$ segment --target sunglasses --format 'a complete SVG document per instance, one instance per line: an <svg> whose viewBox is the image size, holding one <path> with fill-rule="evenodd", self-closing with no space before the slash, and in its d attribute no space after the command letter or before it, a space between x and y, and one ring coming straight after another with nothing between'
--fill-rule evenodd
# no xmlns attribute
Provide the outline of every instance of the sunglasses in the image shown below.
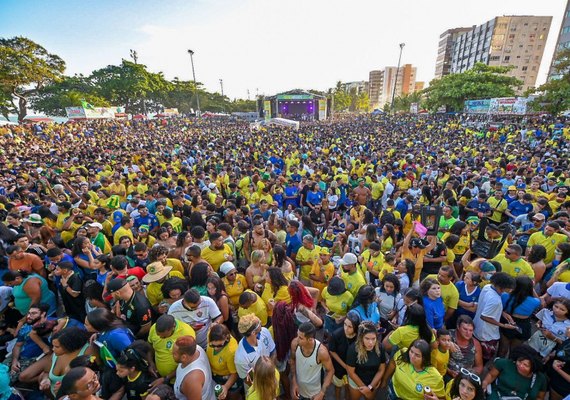
<svg viewBox="0 0 570 400"><path fill-rule="evenodd" d="M474 381L480 384L481 384L481 380L479 376L475 374L464 368L461 368L460 371L461 374L467 377L469 377Z"/></svg>
<svg viewBox="0 0 570 400"><path fill-rule="evenodd" d="M224 343L220 344L210 344L210 347L217 349L225 347L229 342L229 340L226 340Z"/></svg>

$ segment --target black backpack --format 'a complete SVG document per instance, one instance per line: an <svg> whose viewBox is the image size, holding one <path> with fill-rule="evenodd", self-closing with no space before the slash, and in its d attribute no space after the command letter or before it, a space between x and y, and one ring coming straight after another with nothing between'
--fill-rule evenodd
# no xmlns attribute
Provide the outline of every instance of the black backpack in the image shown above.
<svg viewBox="0 0 570 400"><path fill-rule="evenodd" d="M395 216L393 212L389 210L384 210L381 215L380 218L380 225L382 228L385 224L389 224L393 225L394 224L396 220Z"/></svg>

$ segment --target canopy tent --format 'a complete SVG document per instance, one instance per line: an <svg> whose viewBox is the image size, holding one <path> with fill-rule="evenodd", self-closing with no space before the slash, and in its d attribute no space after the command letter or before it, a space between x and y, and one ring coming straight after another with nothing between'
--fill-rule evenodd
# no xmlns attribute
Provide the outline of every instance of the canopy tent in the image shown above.
<svg viewBox="0 0 570 400"><path fill-rule="evenodd" d="M53 122L53 119L52 119L48 117L26 117L23 121L36 123L49 122Z"/></svg>

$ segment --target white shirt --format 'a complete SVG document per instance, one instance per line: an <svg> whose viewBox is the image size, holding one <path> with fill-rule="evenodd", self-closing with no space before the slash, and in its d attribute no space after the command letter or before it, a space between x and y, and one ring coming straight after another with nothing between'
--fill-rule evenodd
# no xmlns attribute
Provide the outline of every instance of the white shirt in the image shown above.
<svg viewBox="0 0 570 400"><path fill-rule="evenodd" d="M550 298L563 297L569 299L570 299L570 283L564 282L555 282L549 289L548 287L547 293L552 297Z"/></svg>
<svg viewBox="0 0 570 400"><path fill-rule="evenodd" d="M266 328L262 328L258 338L258 343L256 347L252 347L246 340L245 337L240 340L234 358L236 370L240 378L245 379L246 376L249 370L253 368L259 357L264 356L270 356L275 350L275 344L270 333Z"/></svg>
<svg viewBox="0 0 570 400"><path fill-rule="evenodd" d="M554 316L552 311L548 309L542 309L535 315L542 323L543 328L549 331L556 336L559 340L566 340L566 330L570 325L570 319L566 319L562 321L557 321Z"/></svg>
<svg viewBox="0 0 570 400"><path fill-rule="evenodd" d="M182 393L180 389L187 374L198 369L202 371L205 378L201 393L201 399L206 400L215 400L216 398L214 391L215 382L213 381L212 376L211 369L208 358L204 350L197 345L196 350L199 354L199 357L184 368L179 364L176 370L176 378L174 388L176 398L180 400L187 400L187 397Z"/></svg>
<svg viewBox="0 0 570 400"><path fill-rule="evenodd" d="M502 315L503 307L500 295L496 291L491 284L487 284L482 290L479 298L479 302L474 320L475 327L474 332L474 336L481 341L488 341L500 339L500 330L499 326L493 325L482 320L481 315L499 321Z"/></svg>
<svg viewBox="0 0 570 400"><path fill-rule="evenodd" d="M182 303L183 299L177 301L172 304L168 310L168 314L190 325L195 330L196 336L196 341L198 345L205 349L207 345L207 334L212 321L219 317L221 313L215 301L209 297L201 296L201 301L196 310L190 310L184 307Z"/></svg>

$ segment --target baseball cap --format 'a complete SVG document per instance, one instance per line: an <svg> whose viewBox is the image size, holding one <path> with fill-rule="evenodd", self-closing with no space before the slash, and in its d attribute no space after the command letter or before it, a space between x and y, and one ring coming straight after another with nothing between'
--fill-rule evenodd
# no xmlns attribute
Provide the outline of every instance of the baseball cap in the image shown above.
<svg viewBox="0 0 570 400"><path fill-rule="evenodd" d="M417 238L412 238L410 241L410 246L422 249L425 249L426 247L426 246L421 239Z"/></svg>
<svg viewBox="0 0 570 400"><path fill-rule="evenodd" d="M121 289L126 285L128 284L126 280L122 278L115 278L110 281L107 286L107 289L109 293L113 293Z"/></svg>
<svg viewBox="0 0 570 400"><path fill-rule="evenodd" d="M228 261L227 261L223 263L222 263L219 268L220 272L226 275L232 271L232 270L236 270L236 268L232 262Z"/></svg>
<svg viewBox="0 0 570 400"><path fill-rule="evenodd" d="M98 228L100 230L104 229L103 228L102 224L101 224L97 222L93 222L86 225L91 228Z"/></svg>
<svg viewBox="0 0 570 400"><path fill-rule="evenodd" d="M358 260L355 254L351 253L346 253L340 261L340 265L352 265L357 263L359 261Z"/></svg>

